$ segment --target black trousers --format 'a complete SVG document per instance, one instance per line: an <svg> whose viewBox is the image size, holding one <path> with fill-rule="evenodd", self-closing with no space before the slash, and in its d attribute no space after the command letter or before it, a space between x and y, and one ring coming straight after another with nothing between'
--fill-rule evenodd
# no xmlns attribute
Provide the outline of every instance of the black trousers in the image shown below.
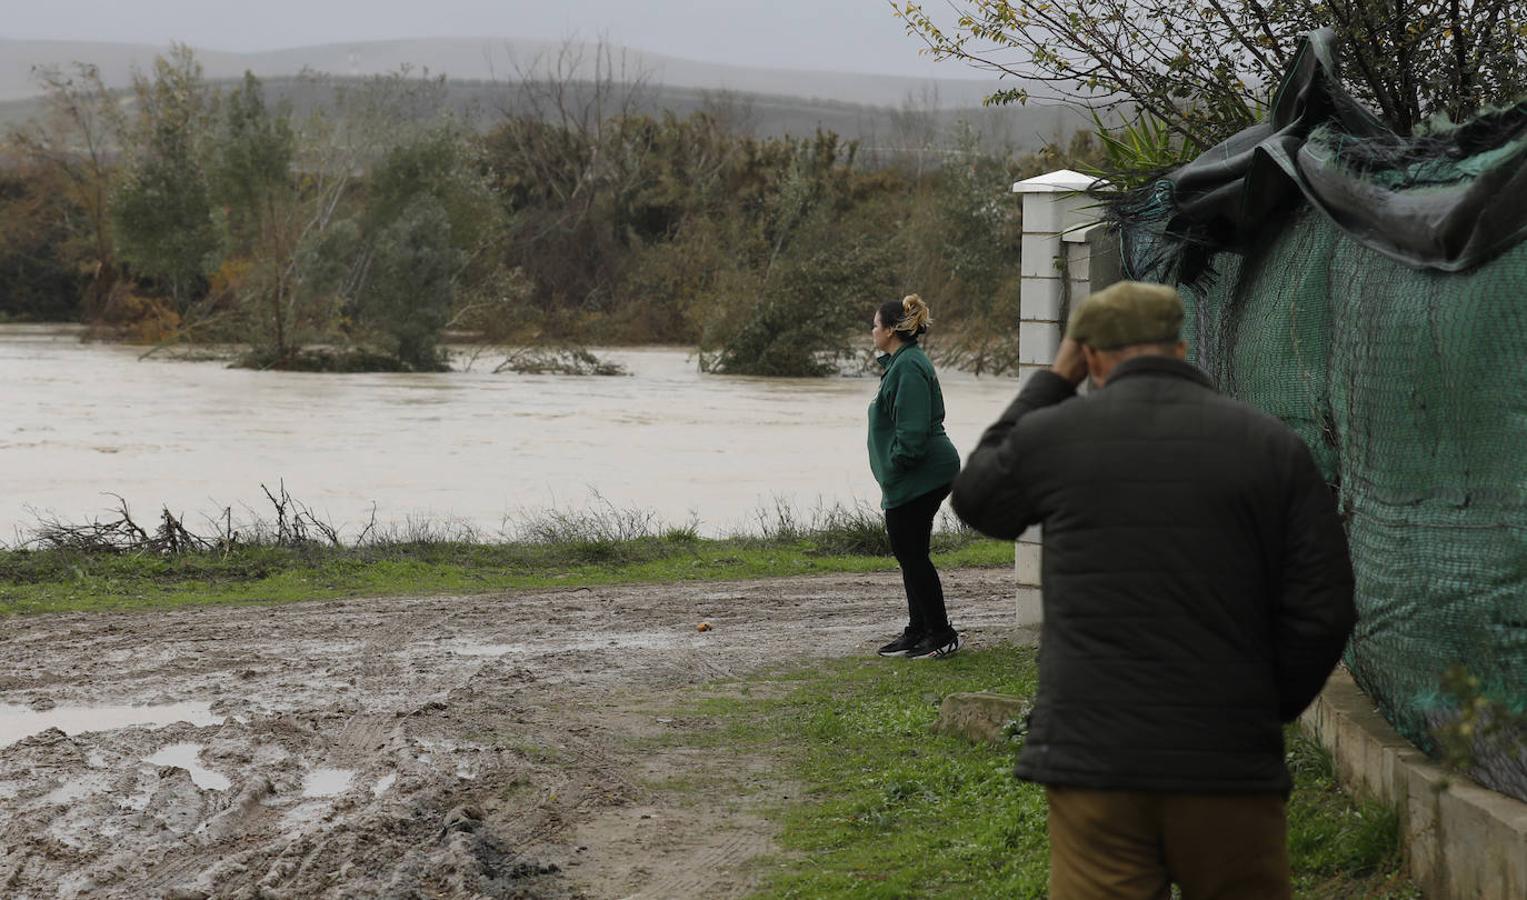
<svg viewBox="0 0 1527 900"><path fill-rule="evenodd" d="M893 552L901 568L909 612L909 627L915 632L924 634L946 632L949 628L941 582L930 557L930 542L934 520L943 501L950 493L951 485L946 485L899 506L885 510L886 527Z"/></svg>

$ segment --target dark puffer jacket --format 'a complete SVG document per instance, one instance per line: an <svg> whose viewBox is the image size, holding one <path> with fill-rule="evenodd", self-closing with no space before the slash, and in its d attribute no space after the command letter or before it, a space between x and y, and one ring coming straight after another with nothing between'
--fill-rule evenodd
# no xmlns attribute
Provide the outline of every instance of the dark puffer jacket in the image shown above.
<svg viewBox="0 0 1527 900"><path fill-rule="evenodd" d="M1017 771L1026 780L1087 788L1182 792L1286 792L1292 784L1284 763L1282 731L1315 697L1337 661L1355 621L1352 570L1334 499L1301 438L1277 420L1216 393L1200 370L1174 359L1142 356L1118 365L1104 388L1082 399L1064 379L1048 371L1037 373L979 443L953 487L953 507L963 520L990 536L1012 539L1034 523L1043 523L1043 611L1039 690Z"/></svg>

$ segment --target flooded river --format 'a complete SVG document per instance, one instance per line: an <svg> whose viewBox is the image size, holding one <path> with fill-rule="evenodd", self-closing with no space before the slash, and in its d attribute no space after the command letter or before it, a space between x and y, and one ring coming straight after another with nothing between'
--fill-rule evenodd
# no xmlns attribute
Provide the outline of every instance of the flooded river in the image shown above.
<svg viewBox="0 0 1527 900"><path fill-rule="evenodd" d="M369 519L373 502L384 524L421 519L466 521L493 534L524 510L586 507L595 493L616 506L650 509L672 523L696 517L707 534L749 528L756 511L780 498L805 511L820 504L878 500L864 450L866 407L878 384L872 377L789 380L702 375L684 349L614 350L600 354L627 367L630 377L492 375L490 360L465 373L348 375L258 372L228 369L221 363L139 358L140 348L80 342L76 333L56 328L0 325L0 539L10 542L43 512L74 522L109 514L120 494L147 525L164 503L195 525L226 507L269 514L259 485L283 481L291 494L352 534ZM943 372L949 434L963 455L1016 392L1016 381Z"/></svg>

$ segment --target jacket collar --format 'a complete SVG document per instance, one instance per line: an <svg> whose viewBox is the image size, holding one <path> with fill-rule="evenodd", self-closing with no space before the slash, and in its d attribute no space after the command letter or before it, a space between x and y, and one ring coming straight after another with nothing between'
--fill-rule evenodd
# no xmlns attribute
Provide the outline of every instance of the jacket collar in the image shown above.
<svg viewBox="0 0 1527 900"><path fill-rule="evenodd" d="M882 369L881 373L882 377L888 372L893 364L898 360L907 356L910 351L917 350L921 352L916 343L912 343L905 346L900 350L894 353L881 354L877 355L876 360Z"/></svg>
<svg viewBox="0 0 1527 900"><path fill-rule="evenodd" d="M1134 376L1166 376L1186 379L1213 390L1214 384L1204 372L1192 364L1166 356L1138 356L1120 363L1109 376L1104 388L1111 386L1122 379Z"/></svg>

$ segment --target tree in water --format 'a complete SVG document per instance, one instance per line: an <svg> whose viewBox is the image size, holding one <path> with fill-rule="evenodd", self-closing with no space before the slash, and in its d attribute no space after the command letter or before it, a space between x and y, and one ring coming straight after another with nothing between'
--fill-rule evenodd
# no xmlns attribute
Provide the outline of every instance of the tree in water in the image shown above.
<svg viewBox="0 0 1527 900"><path fill-rule="evenodd" d="M441 331L449 319L454 302L454 278L461 265L461 253L452 245L450 220L443 205L429 193L423 193L414 198L377 237L373 251L372 273L361 300L361 308L388 340L390 350L403 365L418 371L436 371L445 367L437 346Z"/></svg>
<svg viewBox="0 0 1527 900"><path fill-rule="evenodd" d="M455 307L460 284L484 273L468 271L475 265L487 265L483 251L497 234L499 208L472 163L468 134L447 122L394 146L370 175L366 204L358 225L363 247L364 273L358 284L356 314L365 326L381 333L398 360L412 369L433 370L444 366L436 344Z"/></svg>
<svg viewBox="0 0 1527 900"><path fill-rule="evenodd" d="M142 139L112 200L112 219L120 256L141 276L160 282L168 292L175 312L184 318L207 276L216 266L220 245L205 168L200 153L206 125L206 96L201 67L188 47L176 46L168 58L156 58L153 81L140 78L136 86L140 111L138 127Z"/></svg>
<svg viewBox="0 0 1527 900"><path fill-rule="evenodd" d="M241 85L223 98L220 120L212 147L209 182L213 197L226 212L226 233L230 253L250 262L243 279L268 333L260 337L270 342L277 362L287 359L299 349L293 320L299 270L293 263L302 224L293 166L297 144L285 109L273 114L265 104L263 86L252 73L246 73Z"/></svg>

